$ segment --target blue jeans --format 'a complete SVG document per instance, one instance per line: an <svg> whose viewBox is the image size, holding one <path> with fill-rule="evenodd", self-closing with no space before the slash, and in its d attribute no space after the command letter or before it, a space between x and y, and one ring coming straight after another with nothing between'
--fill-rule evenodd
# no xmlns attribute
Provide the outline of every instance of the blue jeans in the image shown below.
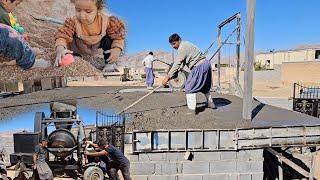
<svg viewBox="0 0 320 180"><path fill-rule="evenodd" d="M35 61L35 55L31 49L28 43L24 40L22 36L15 31L14 29L9 26L2 24L0 24L0 54L4 56L13 60L16 60L16 63L23 69L28 69L32 67Z"/></svg>

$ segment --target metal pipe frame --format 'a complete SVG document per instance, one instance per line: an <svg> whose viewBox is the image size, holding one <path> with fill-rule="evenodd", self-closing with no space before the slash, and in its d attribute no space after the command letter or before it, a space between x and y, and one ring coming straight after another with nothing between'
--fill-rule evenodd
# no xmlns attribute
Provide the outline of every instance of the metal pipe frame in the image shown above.
<svg viewBox="0 0 320 180"><path fill-rule="evenodd" d="M241 17L240 12L238 12L224 21L218 25L217 30L217 41L219 46L223 45L222 44L221 39L221 34L222 28L226 25L230 23L234 20L237 19L237 42L233 44L237 44L236 45L237 63L237 70L236 77L237 81L239 81L240 67L240 28L241 30L240 23ZM221 50L219 50L218 55L218 62L217 66L218 70L218 85L220 89L221 83ZM227 44L231 44L233 43L224 43Z"/></svg>

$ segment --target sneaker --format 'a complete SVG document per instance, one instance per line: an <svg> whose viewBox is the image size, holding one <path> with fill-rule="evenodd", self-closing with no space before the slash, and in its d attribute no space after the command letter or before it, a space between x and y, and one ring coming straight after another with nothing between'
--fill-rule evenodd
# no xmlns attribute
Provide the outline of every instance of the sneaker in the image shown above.
<svg viewBox="0 0 320 180"><path fill-rule="evenodd" d="M153 87L147 87L148 90L153 90Z"/></svg>
<svg viewBox="0 0 320 180"><path fill-rule="evenodd" d="M207 102L206 105L207 108L213 109L217 109L217 108L214 103L215 102Z"/></svg>

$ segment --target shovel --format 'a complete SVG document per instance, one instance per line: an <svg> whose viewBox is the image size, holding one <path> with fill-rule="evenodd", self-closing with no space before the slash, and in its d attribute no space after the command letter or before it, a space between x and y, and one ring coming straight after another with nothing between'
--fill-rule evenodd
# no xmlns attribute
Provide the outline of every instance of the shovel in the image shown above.
<svg viewBox="0 0 320 180"><path fill-rule="evenodd" d="M117 113L117 114L121 114L134 106L140 102L144 99L149 96L157 90L163 86L161 85L160 85L154 89L147 94L142 97L133 103L122 110L118 112Z"/></svg>

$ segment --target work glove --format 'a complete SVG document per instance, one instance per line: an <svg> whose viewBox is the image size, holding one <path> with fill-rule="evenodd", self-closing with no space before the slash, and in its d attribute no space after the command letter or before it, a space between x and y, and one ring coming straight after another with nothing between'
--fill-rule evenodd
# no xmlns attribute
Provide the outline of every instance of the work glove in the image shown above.
<svg viewBox="0 0 320 180"><path fill-rule="evenodd" d="M69 54L67 53L71 54L74 52L67 49L62 46L57 46L56 51L56 57L55 61L54 66L58 67L60 63L62 58L67 54Z"/></svg>

